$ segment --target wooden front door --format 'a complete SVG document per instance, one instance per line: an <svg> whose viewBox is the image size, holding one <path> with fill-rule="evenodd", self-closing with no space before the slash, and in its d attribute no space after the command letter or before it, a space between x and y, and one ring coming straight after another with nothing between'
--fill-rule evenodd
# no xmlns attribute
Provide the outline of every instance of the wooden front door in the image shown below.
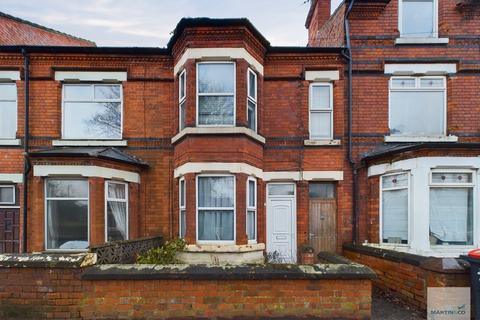
<svg viewBox="0 0 480 320"><path fill-rule="evenodd" d="M336 227L337 205L335 188L335 184L331 183L310 183L309 188L309 244L315 251L315 255L323 251L332 252L336 251L337 228Z"/></svg>
<svg viewBox="0 0 480 320"><path fill-rule="evenodd" d="M18 208L0 208L0 253L19 253L19 221L20 217Z"/></svg>

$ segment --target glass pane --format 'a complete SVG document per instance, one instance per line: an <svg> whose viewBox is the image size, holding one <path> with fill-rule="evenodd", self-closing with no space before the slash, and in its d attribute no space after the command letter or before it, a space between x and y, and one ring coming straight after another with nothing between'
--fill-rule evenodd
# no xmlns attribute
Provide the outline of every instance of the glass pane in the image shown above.
<svg viewBox="0 0 480 320"><path fill-rule="evenodd" d="M180 183L180 205L181 207L185 206L185 180L181 180Z"/></svg>
<svg viewBox="0 0 480 320"><path fill-rule="evenodd" d="M335 198L335 185L332 183L310 183L309 186L309 197L312 198L331 199Z"/></svg>
<svg viewBox="0 0 480 320"><path fill-rule="evenodd" d="M433 37L433 25L434 21L433 12L433 0L403 0L403 8L402 16L403 14L402 25L402 36L407 37Z"/></svg>
<svg viewBox="0 0 480 320"><path fill-rule="evenodd" d="M247 113L248 121L248 127L253 130L255 131L256 129L256 104L253 102L249 100L248 103L248 115Z"/></svg>
<svg viewBox="0 0 480 320"><path fill-rule="evenodd" d="M180 238L185 238L186 232L186 212L185 210L181 210L180 213Z"/></svg>
<svg viewBox="0 0 480 320"><path fill-rule="evenodd" d="M198 215L198 240L211 240L213 241L217 240L234 240L234 214L233 210L220 210L216 211L204 210L199 210Z"/></svg>
<svg viewBox="0 0 480 320"><path fill-rule="evenodd" d="M416 84L416 79L412 78L396 78L391 80L391 86L394 88L415 88Z"/></svg>
<svg viewBox="0 0 480 320"><path fill-rule="evenodd" d="M387 188L396 188L407 187L408 185L408 174L406 173L400 173L402 174L390 175L382 177L382 188L386 189Z"/></svg>
<svg viewBox="0 0 480 320"><path fill-rule="evenodd" d="M269 195L274 195L272 196L279 195L294 195L294 188L295 190L294 184L273 184L268 186L268 191Z"/></svg>
<svg viewBox="0 0 480 320"><path fill-rule="evenodd" d="M199 112L199 124L210 125L234 125L234 100L233 96L200 96L199 99L198 114Z"/></svg>
<svg viewBox="0 0 480 320"><path fill-rule="evenodd" d="M108 185L108 197L111 199L116 199L125 200L126 198L126 186L125 184L113 183L109 182Z"/></svg>
<svg viewBox="0 0 480 320"><path fill-rule="evenodd" d="M248 206L250 207L254 207L256 206L255 202L256 188L256 182L251 180L249 180L248 183Z"/></svg>
<svg viewBox="0 0 480 320"><path fill-rule="evenodd" d="M186 111L185 109L186 103L185 101L180 104L180 111L179 113L180 119L179 121L180 131L184 129L186 127L185 122L186 117L185 113Z"/></svg>
<svg viewBox="0 0 480 320"><path fill-rule="evenodd" d="M255 100L256 98L256 91L257 83L255 74L252 72L248 72L249 77L248 82L249 80L249 90L248 95Z"/></svg>
<svg viewBox="0 0 480 320"><path fill-rule="evenodd" d="M440 79L420 79L420 86L426 88L443 88L444 86L444 79L438 78Z"/></svg>
<svg viewBox="0 0 480 320"><path fill-rule="evenodd" d="M15 202L14 195L14 188L12 187L0 187L0 203L10 203L10 204Z"/></svg>
<svg viewBox="0 0 480 320"><path fill-rule="evenodd" d="M248 211L247 214L247 222L246 220L247 226L247 234L248 240L255 240L256 238L256 230L255 226L256 218L256 212L254 211Z"/></svg>
<svg viewBox="0 0 480 320"><path fill-rule="evenodd" d="M64 134L63 138L70 139L121 139L121 106L120 102L92 103L69 103L64 103Z"/></svg>
<svg viewBox="0 0 480 320"><path fill-rule="evenodd" d="M201 63L203 64L198 64L198 93L234 93L234 64L230 63L223 63L205 64Z"/></svg>
<svg viewBox="0 0 480 320"><path fill-rule="evenodd" d="M107 203L107 241L127 240L127 205L125 202L109 201Z"/></svg>
<svg viewBox="0 0 480 320"><path fill-rule="evenodd" d="M17 99L17 87L15 83L3 83L5 84L0 84L0 100L12 100L16 101Z"/></svg>
<svg viewBox="0 0 480 320"><path fill-rule="evenodd" d="M47 179L47 197L52 198L88 198L88 180L76 180L54 179Z"/></svg>
<svg viewBox="0 0 480 320"><path fill-rule="evenodd" d="M330 103L330 86L313 86L311 87L312 93L311 97L312 99L310 108L313 110L318 109L329 109L331 108Z"/></svg>
<svg viewBox="0 0 480 320"><path fill-rule="evenodd" d="M217 207L226 208L234 206L234 177L230 176L224 177L198 177L198 207Z"/></svg>
<svg viewBox="0 0 480 320"><path fill-rule="evenodd" d="M184 71L180 76L179 82L179 86L180 90L179 89L180 100L181 100L185 97L186 93L186 81L185 83L186 78L186 74Z"/></svg>
<svg viewBox="0 0 480 320"><path fill-rule="evenodd" d="M98 100L105 100L103 99L109 100L116 99L120 99L120 85L95 85L95 99Z"/></svg>
<svg viewBox="0 0 480 320"><path fill-rule="evenodd" d="M331 138L331 116L330 112L311 112L310 117L310 138L315 139L326 139Z"/></svg>
<svg viewBox="0 0 480 320"><path fill-rule="evenodd" d="M430 188L430 243L433 245L473 245L473 193L471 188L445 188Z"/></svg>
<svg viewBox="0 0 480 320"><path fill-rule="evenodd" d="M86 249L88 246L88 201L84 200L47 200L47 248L50 249Z"/></svg>
<svg viewBox="0 0 480 320"><path fill-rule="evenodd" d="M408 189L383 191L382 196L382 220L383 242L388 243L408 243Z"/></svg>
<svg viewBox="0 0 480 320"><path fill-rule="evenodd" d="M429 92L414 91L410 92L391 92L390 113L390 130L391 134L404 135L418 135L422 136L440 135L444 135L444 92Z"/></svg>
<svg viewBox="0 0 480 320"><path fill-rule="evenodd" d="M0 101L0 139L12 139L16 138L17 124L17 107L16 102L4 102Z"/></svg>
<svg viewBox="0 0 480 320"><path fill-rule="evenodd" d="M448 184L457 183L471 183L472 181L472 174L470 173L432 173L432 182L435 183L444 183Z"/></svg>
<svg viewBox="0 0 480 320"><path fill-rule="evenodd" d="M93 89L91 85L64 85L64 98L67 102L67 100L72 101L72 100L79 101L89 101L93 99Z"/></svg>

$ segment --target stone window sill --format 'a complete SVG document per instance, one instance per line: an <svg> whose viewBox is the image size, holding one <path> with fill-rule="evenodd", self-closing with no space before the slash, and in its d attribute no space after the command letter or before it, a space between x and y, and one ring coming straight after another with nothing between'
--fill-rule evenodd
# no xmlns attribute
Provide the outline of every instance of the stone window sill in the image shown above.
<svg viewBox="0 0 480 320"><path fill-rule="evenodd" d="M456 142L458 141L458 137L453 135L445 136L399 136L391 135L389 136L385 136L385 142Z"/></svg>
<svg viewBox="0 0 480 320"><path fill-rule="evenodd" d="M243 134L265 145L265 138L254 131L248 128L242 127L189 127L184 129L172 138L171 143L175 143L180 140L184 137L188 135L212 135L235 134Z"/></svg>
<svg viewBox="0 0 480 320"><path fill-rule="evenodd" d="M437 44L448 44L449 42L449 38L444 38L424 37L426 38L420 37L398 37L400 38L396 38L395 43L397 45L409 45L416 44L420 45Z"/></svg>
<svg viewBox="0 0 480 320"><path fill-rule="evenodd" d="M0 146L17 146L21 145L21 140L19 139L0 139Z"/></svg>
<svg viewBox="0 0 480 320"><path fill-rule="evenodd" d="M51 142L53 146L127 146L127 141L125 140L55 140Z"/></svg>
<svg viewBox="0 0 480 320"><path fill-rule="evenodd" d="M314 140L310 139L311 140L304 140L304 145L307 146L337 146L341 145L341 140L335 139L318 140Z"/></svg>

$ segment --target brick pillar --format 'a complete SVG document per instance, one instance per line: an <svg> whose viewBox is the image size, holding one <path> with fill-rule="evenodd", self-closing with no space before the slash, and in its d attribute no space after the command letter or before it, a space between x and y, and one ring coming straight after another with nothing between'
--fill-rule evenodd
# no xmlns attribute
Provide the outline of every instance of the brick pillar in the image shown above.
<svg viewBox="0 0 480 320"><path fill-rule="evenodd" d="M188 244L196 244L196 191L195 174L185 174L186 202L186 234L185 238Z"/></svg>
<svg viewBox="0 0 480 320"><path fill-rule="evenodd" d="M297 245L298 247L304 244L308 243L309 221L309 208L308 185L308 181L298 181L297 184Z"/></svg>
<svg viewBox="0 0 480 320"><path fill-rule="evenodd" d="M134 239L139 238L139 228L140 216L139 203L140 185L136 183L129 183L128 186L128 218L128 235L129 239Z"/></svg>
<svg viewBox="0 0 480 320"><path fill-rule="evenodd" d="M40 177L31 177L29 181L29 190L30 192L28 202L29 202L27 235L27 248L29 252L36 252L45 250L46 244L44 243L45 235L44 229L45 225L45 220L44 191L44 179Z"/></svg>
<svg viewBox="0 0 480 320"><path fill-rule="evenodd" d="M106 241L105 236L105 226L104 185L104 178L89 178L90 212L90 245L97 245L102 244Z"/></svg>
<svg viewBox="0 0 480 320"><path fill-rule="evenodd" d="M246 232L246 184L248 176L244 174L236 174L236 235L236 244L240 245L249 243Z"/></svg>
<svg viewBox="0 0 480 320"><path fill-rule="evenodd" d="M247 74L248 64L245 60L241 59L237 59L236 62L236 106L246 106L247 102L247 80L248 82ZM248 126L247 118L247 114L246 107L236 107L236 118L235 120L236 126L244 127Z"/></svg>

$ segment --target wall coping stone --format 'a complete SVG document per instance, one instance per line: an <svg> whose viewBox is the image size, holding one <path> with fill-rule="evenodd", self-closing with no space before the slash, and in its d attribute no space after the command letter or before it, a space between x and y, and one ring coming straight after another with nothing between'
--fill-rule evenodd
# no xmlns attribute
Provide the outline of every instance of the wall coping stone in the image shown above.
<svg viewBox="0 0 480 320"><path fill-rule="evenodd" d="M306 265L277 264L225 266L203 265L149 265L145 264L117 265L99 265L87 268L81 276L83 280L186 280L269 280L273 279L296 280L317 280L328 279L347 280L376 279L376 274L370 269L362 265L353 263L351 264L328 264Z"/></svg>
<svg viewBox="0 0 480 320"><path fill-rule="evenodd" d="M79 268L92 265L96 263L96 255L92 253L69 254L57 253L36 253L32 254L0 254L0 268Z"/></svg>

